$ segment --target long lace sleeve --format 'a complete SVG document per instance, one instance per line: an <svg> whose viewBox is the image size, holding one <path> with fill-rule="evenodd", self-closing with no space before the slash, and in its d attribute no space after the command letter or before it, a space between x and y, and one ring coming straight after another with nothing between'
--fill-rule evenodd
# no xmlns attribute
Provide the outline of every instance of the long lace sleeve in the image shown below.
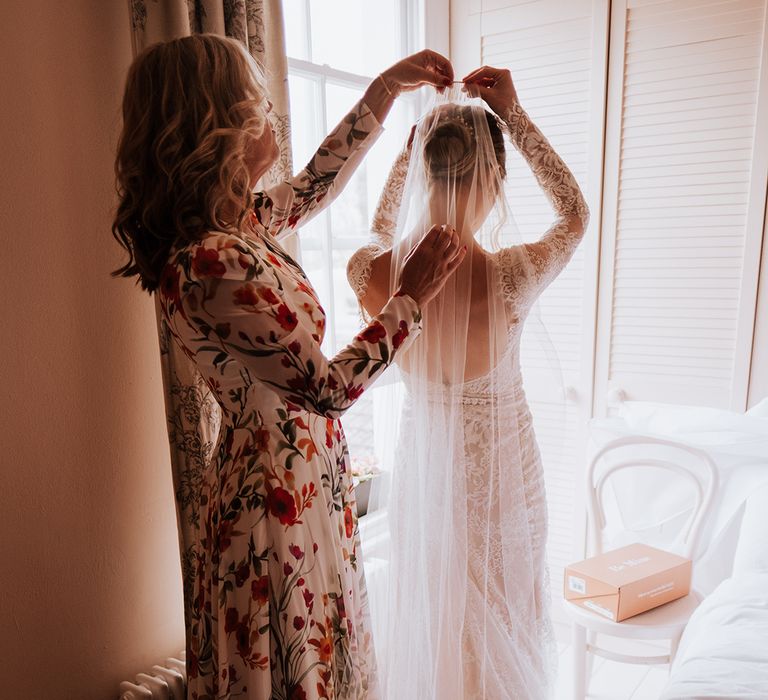
<svg viewBox="0 0 768 700"><path fill-rule="evenodd" d="M408 169L410 150L407 144L393 163L378 202L371 224L372 241L356 251L349 260L347 267L348 280L358 300L361 319L366 323L370 320L370 316L366 311L361 302L367 291L373 260L383 251L391 248L395 231Z"/></svg>
<svg viewBox="0 0 768 700"><path fill-rule="evenodd" d="M535 297L558 275L569 261L582 238L587 227L589 216L588 206L575 177L541 132L530 119L519 103L515 102L506 113L504 120L509 130L512 142L528 163L537 181L547 196L557 216L556 220L538 241L522 246L527 258L527 265L518 260L518 272L527 275L527 292Z"/></svg>
<svg viewBox="0 0 768 700"><path fill-rule="evenodd" d="M381 132L382 128L368 106L361 99L324 140L305 168L293 178L256 195L254 210L261 224L276 237L307 222L332 202L348 181L373 143Z"/></svg>
<svg viewBox="0 0 768 700"><path fill-rule="evenodd" d="M406 145L393 163L378 202L371 224L371 230L376 241L380 243L385 248L391 247L401 204L408 168L410 156L410 148Z"/></svg>

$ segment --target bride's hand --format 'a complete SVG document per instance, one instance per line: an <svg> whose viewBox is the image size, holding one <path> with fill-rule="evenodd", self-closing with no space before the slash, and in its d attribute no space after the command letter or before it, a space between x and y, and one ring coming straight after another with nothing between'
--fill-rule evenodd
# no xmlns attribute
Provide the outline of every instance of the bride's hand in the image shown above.
<svg viewBox="0 0 768 700"><path fill-rule="evenodd" d="M449 277L464 259L467 251L467 246L460 246L460 240L456 230L444 224L443 226L433 226L422 240L406 256L401 273L398 294L407 294L423 307L437 295Z"/></svg>
<svg viewBox="0 0 768 700"><path fill-rule="evenodd" d="M518 100L510 70L484 66L463 77L464 89L470 96L482 98L498 116L503 117L506 110Z"/></svg>
<svg viewBox="0 0 768 700"><path fill-rule="evenodd" d="M430 50L423 50L400 61L381 73L379 79L383 81L390 93L395 96L401 92L413 90L423 85L432 85L441 90L451 85L455 76L450 61L438 53Z"/></svg>

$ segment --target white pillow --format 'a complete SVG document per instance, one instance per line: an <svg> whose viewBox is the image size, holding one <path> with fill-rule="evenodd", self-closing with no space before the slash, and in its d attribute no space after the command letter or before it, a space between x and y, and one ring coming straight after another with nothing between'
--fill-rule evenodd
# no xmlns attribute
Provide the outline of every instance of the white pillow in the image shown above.
<svg viewBox="0 0 768 700"><path fill-rule="evenodd" d="M759 572L768 572L768 481L756 489L747 499L733 565L733 576Z"/></svg>

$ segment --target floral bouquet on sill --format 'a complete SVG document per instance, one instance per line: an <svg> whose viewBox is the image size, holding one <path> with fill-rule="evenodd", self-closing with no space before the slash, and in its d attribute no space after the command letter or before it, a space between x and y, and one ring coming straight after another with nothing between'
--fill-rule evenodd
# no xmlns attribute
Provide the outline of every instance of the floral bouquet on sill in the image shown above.
<svg viewBox="0 0 768 700"><path fill-rule="evenodd" d="M356 496L358 517L361 517L367 513L369 503L372 480L381 474L377 457L372 453L353 456L351 462L353 483Z"/></svg>

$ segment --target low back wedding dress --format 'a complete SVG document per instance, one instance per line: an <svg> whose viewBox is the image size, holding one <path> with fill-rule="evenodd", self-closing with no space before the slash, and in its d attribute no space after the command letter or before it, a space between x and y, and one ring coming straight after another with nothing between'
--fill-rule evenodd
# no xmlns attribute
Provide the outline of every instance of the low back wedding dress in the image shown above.
<svg viewBox="0 0 768 700"><path fill-rule="evenodd" d="M587 226L588 208L574 177L516 100L499 119L475 101L454 92L439 97L421 120L390 172L372 226L375 240L355 253L348 266L348 278L359 300L370 308L372 295L386 297L396 288L404 255L432 224L452 224L470 246L465 260L438 297L423 309L423 335L396 361L406 390L386 497L389 543L386 592L372 604L379 668L385 698L409 700L532 699L551 697L555 645L550 622L546 563L547 513L542 464L522 383L519 352L523 326L537 298L569 261ZM511 218L506 211L504 133L528 164L555 209L555 222L537 242L508 244ZM389 260L389 289L371 289L377 260Z"/></svg>

